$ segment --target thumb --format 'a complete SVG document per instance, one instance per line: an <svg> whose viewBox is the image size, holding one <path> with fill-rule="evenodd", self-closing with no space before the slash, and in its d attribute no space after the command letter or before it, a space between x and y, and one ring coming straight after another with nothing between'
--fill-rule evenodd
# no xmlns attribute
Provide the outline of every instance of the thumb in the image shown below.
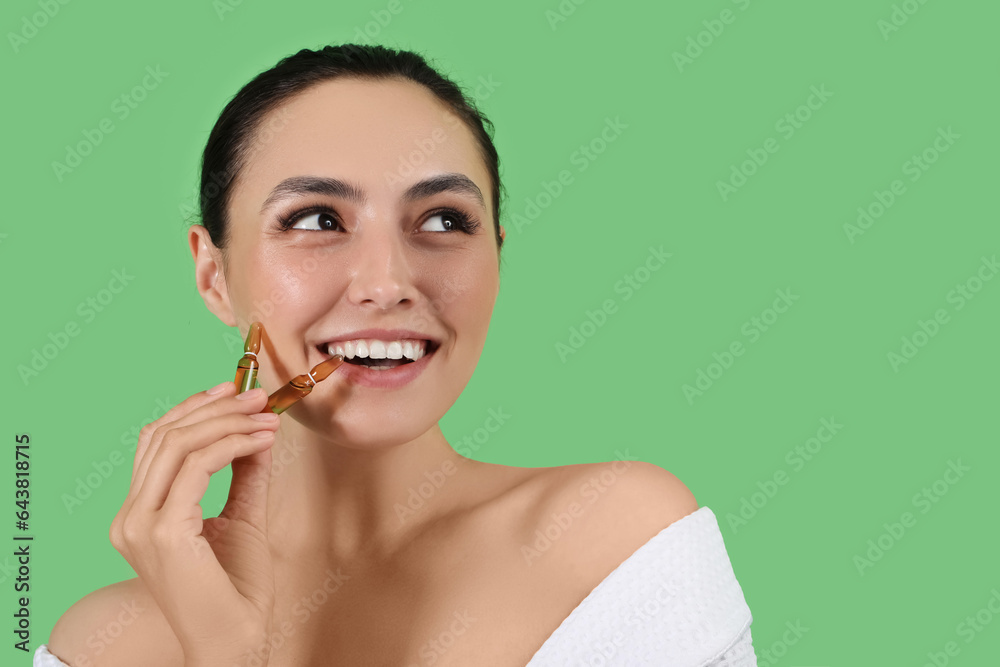
<svg viewBox="0 0 1000 667"><path fill-rule="evenodd" d="M241 520L251 525L263 534L267 534L267 505L272 461L271 446L266 449L243 457L235 458L232 462L232 480L228 500L219 516L231 520Z"/></svg>

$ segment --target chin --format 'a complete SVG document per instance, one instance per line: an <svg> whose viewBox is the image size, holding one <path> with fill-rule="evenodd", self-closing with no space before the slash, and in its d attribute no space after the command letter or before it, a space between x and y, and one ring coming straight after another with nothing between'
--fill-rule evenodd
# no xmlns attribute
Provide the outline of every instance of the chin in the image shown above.
<svg viewBox="0 0 1000 667"><path fill-rule="evenodd" d="M316 395L324 383L320 383L311 393L289 409L285 414L291 416L300 424L320 437L345 448L363 450L378 449L412 442L436 427L440 418L447 412L447 406L431 405L425 400L434 397L426 394L401 406L399 397L388 394L380 396L369 393L339 392Z"/></svg>

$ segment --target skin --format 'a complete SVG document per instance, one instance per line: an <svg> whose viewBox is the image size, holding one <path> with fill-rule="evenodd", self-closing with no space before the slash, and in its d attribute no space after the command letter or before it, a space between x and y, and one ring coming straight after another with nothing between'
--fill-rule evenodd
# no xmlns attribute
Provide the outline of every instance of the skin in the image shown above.
<svg viewBox="0 0 1000 667"><path fill-rule="evenodd" d="M258 380L268 395L324 358L314 344L366 327L411 328L437 338L441 345L423 373L404 388L385 390L351 384L338 371L282 415L271 454L274 462L266 507L277 594L274 626L284 642L272 651L269 664L431 664L524 665L569 612L622 561L666 526L698 508L688 489L667 471L642 461L583 464L546 468L521 468L477 462L456 453L437 424L465 388L483 351L500 282L489 178L473 136L427 89L407 81L334 80L315 85L273 113L282 120L270 141L257 141L230 199L231 232L226 254L213 245L205 229L195 225L189 233L197 287L210 311L244 335L254 319L265 324ZM63 619L89 617L88 624L61 619L49 643L56 655L76 656L90 631L127 599L154 606L94 664L127 664L133 652L149 659L148 644L158 645L157 664L182 664L175 641L138 578L103 588L79 603ZM288 176L331 176L352 182L366 193L367 204L309 194L261 214L261 207L273 187ZM481 189L486 205L465 194L443 193L404 205L399 196L410 183L442 173L463 173ZM278 230L275 213L323 202L339 215L339 231ZM563 535L528 563L523 549L575 501L587 506ZM439 207L455 208L480 220L478 232L442 231L428 212ZM399 509L432 473L451 470L420 509L401 515ZM405 177L399 174L400 159L441 129L444 136ZM584 486L600 499L591 505L581 500ZM314 595L326 585L329 594L317 605Z"/></svg>
<svg viewBox="0 0 1000 667"><path fill-rule="evenodd" d="M203 227L192 227L190 237L198 287L209 309L225 323L247 333L253 314L272 304L271 314L257 317L264 325L259 382L268 394L324 359L314 344L363 328L410 328L437 338L441 345L424 374L401 389L386 390L350 384L338 370L286 413L271 454L277 459L295 459L295 473L272 478L269 515L274 545L321 548L339 558L352 559L364 549L392 552L408 537L393 506L425 480L424 471L441 468L443 462L470 463L452 450L437 424L470 380L483 348L500 283L497 248L490 212L470 196L445 193L403 207L398 195L411 180L454 171L473 179L489 205L489 175L474 149L474 138L463 124L448 124L443 106L416 84L333 81L317 86L285 105L287 123L274 140L258 147L232 196L230 261L224 264ZM316 195L303 197L263 216L259 210L273 187L284 178L301 175L337 177L357 183L368 195L368 206ZM306 204L333 204L347 231L277 230L274 214ZM446 128L445 138L408 179L392 184L385 174L397 174L401 155L439 128ZM438 228L425 212L445 205L469 212L483 223L478 233L419 231ZM434 506L441 513L460 500L460 485L449 485ZM281 290L281 303L270 298L275 285ZM422 517L406 526L418 530Z"/></svg>

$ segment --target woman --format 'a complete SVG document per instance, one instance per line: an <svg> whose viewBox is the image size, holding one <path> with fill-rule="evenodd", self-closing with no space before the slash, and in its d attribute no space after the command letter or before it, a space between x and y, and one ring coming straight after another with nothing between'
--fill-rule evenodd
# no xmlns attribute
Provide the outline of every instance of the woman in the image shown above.
<svg viewBox="0 0 1000 667"><path fill-rule="evenodd" d="M347 45L297 53L250 81L226 107L209 137L202 162L202 223L189 230L197 287L209 310L245 335L253 320L264 324L258 389L237 395L231 380L187 399L141 431L129 494L111 526L110 539L140 576L94 591L67 610L35 657L37 665L418 665L635 664L639 654L658 664L755 664L749 636L750 614L725 552L715 519L672 474L652 464L629 461L529 469L482 463L455 453L437 424L465 388L483 349L499 285L501 188L496 151L485 120L456 85L440 76L419 55L372 46ZM283 415L263 414L267 396L294 376L341 352L349 360ZM220 517L203 520L200 502L211 474L233 463L230 498Z"/></svg>

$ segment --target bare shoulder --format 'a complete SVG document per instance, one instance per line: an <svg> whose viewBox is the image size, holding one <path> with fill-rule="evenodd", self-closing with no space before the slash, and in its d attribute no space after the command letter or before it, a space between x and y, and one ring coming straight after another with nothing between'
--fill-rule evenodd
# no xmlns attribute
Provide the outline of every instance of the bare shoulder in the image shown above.
<svg viewBox="0 0 1000 667"><path fill-rule="evenodd" d="M641 461L616 460L610 462L578 464L543 469L536 479L538 491L530 539L540 557L544 555L543 548L555 555L551 560L576 571L583 581L596 584L638 549L668 526L699 509L695 497L685 484L672 473L654 464Z"/></svg>
<svg viewBox="0 0 1000 667"><path fill-rule="evenodd" d="M48 650L63 662L73 667L134 667L139 664L149 667L180 667L184 661L183 651L172 630L152 597L137 577L105 586L85 596L72 605L59 619L53 629L48 642Z"/></svg>
<svg viewBox="0 0 1000 667"><path fill-rule="evenodd" d="M653 530L657 532L699 508L693 494L683 482L672 473L657 465L642 461L616 460L609 462L578 464L551 468L543 477L553 509L577 503L581 511L590 507L597 514L613 521L615 525L607 528L615 530Z"/></svg>

